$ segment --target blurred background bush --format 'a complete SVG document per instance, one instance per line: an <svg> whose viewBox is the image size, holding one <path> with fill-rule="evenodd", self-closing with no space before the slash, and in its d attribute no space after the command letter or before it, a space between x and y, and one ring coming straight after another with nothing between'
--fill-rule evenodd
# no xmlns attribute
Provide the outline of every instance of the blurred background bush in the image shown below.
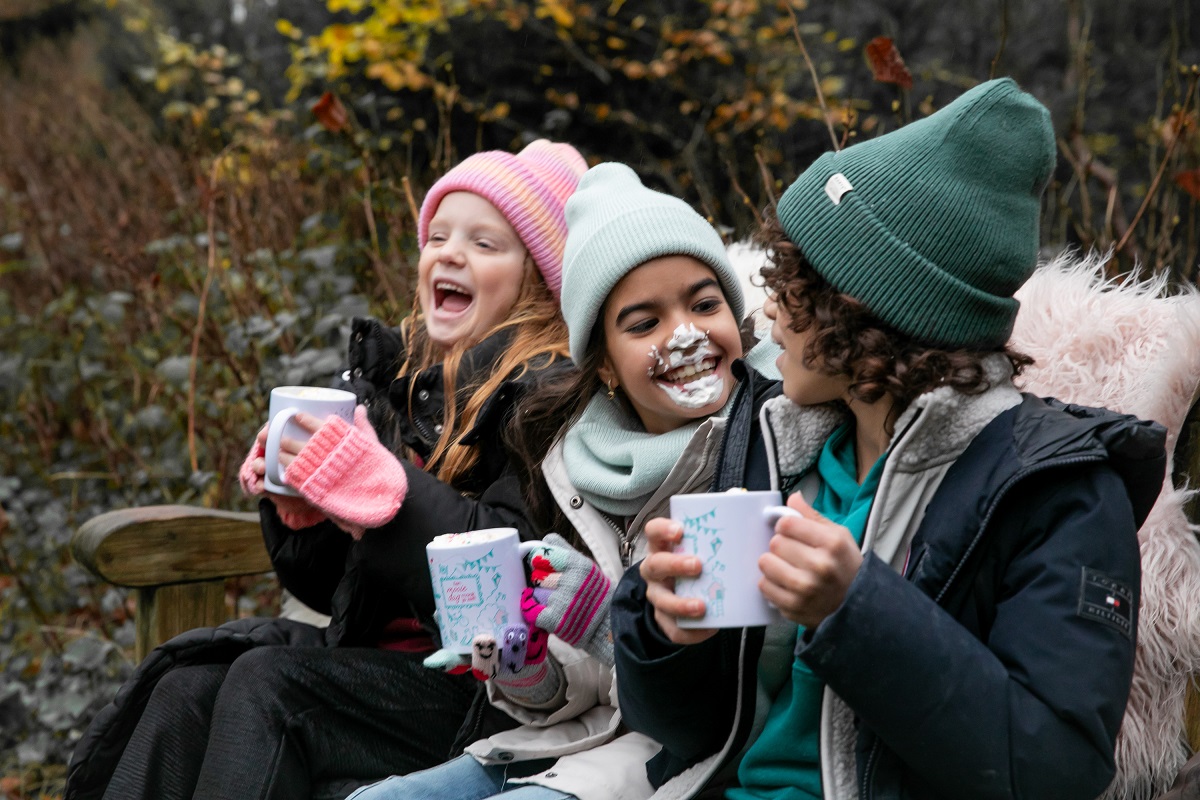
<svg viewBox="0 0 1200 800"><path fill-rule="evenodd" d="M749 236L763 208L821 151L885 132L931 111L990 76L1011 75L1051 108L1059 138L1060 162L1045 204L1042 239L1050 251L1066 246L1112 250L1111 272L1166 273L1175 284L1195 284L1200 254L1199 10L1188 0L1112 4L1089 0L866 0L809 4L801 0L309 0L1 0L0 10L0 444L0 798L60 795L64 765L82 728L132 669L130 603L120 591L93 582L71 561L65 545L81 520L111 507L166 502L247 508L236 489L235 471L264 414L265 389L281 383L327 383L341 365L349 319L367 313L398 321L407 307L415 269L414 213L426 186L455 162L479 149L514 149L539 136L572 142L593 162L614 159L632 164L652 186L683 196L735 241ZM271 613L279 599L271 581L231 581L228 601L237 614Z"/></svg>

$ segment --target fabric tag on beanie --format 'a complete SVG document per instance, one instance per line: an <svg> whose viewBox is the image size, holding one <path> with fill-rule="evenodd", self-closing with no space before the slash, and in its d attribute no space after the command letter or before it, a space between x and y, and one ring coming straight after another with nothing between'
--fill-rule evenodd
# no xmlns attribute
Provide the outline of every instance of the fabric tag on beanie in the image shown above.
<svg viewBox="0 0 1200 800"><path fill-rule="evenodd" d="M1124 583L1087 567L1083 567L1077 615L1109 625L1128 637L1132 636L1134 603L1132 590Z"/></svg>
<svg viewBox="0 0 1200 800"><path fill-rule="evenodd" d="M824 188L826 193L835 205L840 204L842 197L854 188L846 177L841 173L834 173L827 181Z"/></svg>

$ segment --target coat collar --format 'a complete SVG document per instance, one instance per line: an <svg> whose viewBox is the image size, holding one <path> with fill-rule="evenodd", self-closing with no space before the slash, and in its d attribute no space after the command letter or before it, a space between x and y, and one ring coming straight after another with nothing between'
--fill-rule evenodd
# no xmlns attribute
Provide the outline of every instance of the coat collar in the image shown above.
<svg viewBox="0 0 1200 800"><path fill-rule="evenodd" d="M980 430L1000 413L1020 402L1020 393L1011 385L1012 371L1008 359L1000 353L986 358L983 363L985 374L991 387L980 394L968 395L946 386L921 394L898 418L887 456L895 461L897 471L913 472L956 459ZM848 410L840 403L811 406L798 406L783 395L764 403L761 415L769 452L773 452L777 474L772 476L774 485L784 485L810 470L830 433L848 417Z"/></svg>

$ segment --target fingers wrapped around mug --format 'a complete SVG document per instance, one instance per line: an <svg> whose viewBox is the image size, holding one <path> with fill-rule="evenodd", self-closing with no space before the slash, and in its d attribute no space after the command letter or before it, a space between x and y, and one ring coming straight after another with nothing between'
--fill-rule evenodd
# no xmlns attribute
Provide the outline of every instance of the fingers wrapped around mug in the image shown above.
<svg viewBox="0 0 1200 800"><path fill-rule="evenodd" d="M674 553L674 549L682 541L683 527L679 522L666 518L655 518L646 522L645 531L648 553L641 563L639 573L647 585L646 598L654 609L654 618L663 634L675 644L695 644L710 638L716 633L716 629L683 629L676 624L679 618L694 619L704 617L706 608L704 601L697 598L684 598L675 594L675 580L681 578L693 578L700 575L702 567L700 560L694 556Z"/></svg>
<svg viewBox="0 0 1200 800"><path fill-rule="evenodd" d="M801 514L781 518L776 525L769 552L760 557L759 566L763 574L760 588L765 598L779 609L787 619L810 628L814 627L839 608L863 560L859 545L848 529L823 517L796 494L789 498L788 505Z"/></svg>
<svg viewBox="0 0 1200 800"><path fill-rule="evenodd" d="M531 586L524 591L522 597L522 614L530 625L553 633L570 645L579 647L608 666L613 663L611 628L609 624L609 605L613 585L594 561L576 550L558 534L552 533L526 557Z"/></svg>
<svg viewBox="0 0 1200 800"><path fill-rule="evenodd" d="M296 414L295 421L306 430L316 429L313 435L288 464L284 476L288 484L295 487L308 502L332 518L350 524L341 526L357 539L367 529L381 526L395 516L408 492L407 474L396 456L380 443L367 418L366 407L357 406L353 427L335 415L322 422L307 414Z"/></svg>

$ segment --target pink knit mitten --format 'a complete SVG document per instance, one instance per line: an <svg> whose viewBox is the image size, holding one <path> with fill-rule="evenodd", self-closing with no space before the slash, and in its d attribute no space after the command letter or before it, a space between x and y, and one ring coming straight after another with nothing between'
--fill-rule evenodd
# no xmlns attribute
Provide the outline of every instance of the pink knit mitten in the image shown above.
<svg viewBox="0 0 1200 800"><path fill-rule="evenodd" d="M381 444L368 420L365 405L356 407L354 427L337 417L330 417L304 446L285 471L284 478L289 485L296 487L302 497L357 539L369 528L378 527L395 516L407 493L407 479L404 468L394 454Z"/></svg>
<svg viewBox="0 0 1200 800"><path fill-rule="evenodd" d="M527 623L555 634L566 643L580 647L602 663L611 666L613 662L613 648L609 616L611 583L594 561L575 550L560 535L552 533L545 537L543 544L527 556L530 566L532 588L525 588L522 597L522 612Z"/></svg>
<svg viewBox="0 0 1200 800"><path fill-rule="evenodd" d="M239 471L239 482L244 493L250 497L266 495L274 504L281 521L289 528L296 530L307 528L326 520L326 515L312 506L302 498L266 492L263 476L256 472L254 465L256 459L265 458L265 449L257 437Z"/></svg>

